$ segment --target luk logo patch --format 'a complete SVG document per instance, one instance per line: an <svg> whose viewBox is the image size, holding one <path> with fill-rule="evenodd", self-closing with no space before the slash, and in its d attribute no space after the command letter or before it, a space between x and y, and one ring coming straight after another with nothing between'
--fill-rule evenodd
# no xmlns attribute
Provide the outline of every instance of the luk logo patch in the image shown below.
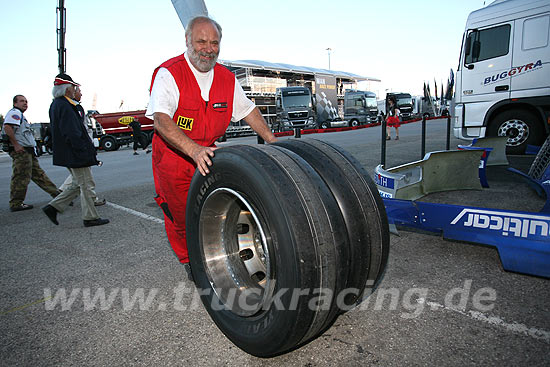
<svg viewBox="0 0 550 367"><path fill-rule="evenodd" d="M191 131L193 126L194 119L192 118L185 117L181 116L179 116L177 120L177 126L184 130L186 130Z"/></svg>

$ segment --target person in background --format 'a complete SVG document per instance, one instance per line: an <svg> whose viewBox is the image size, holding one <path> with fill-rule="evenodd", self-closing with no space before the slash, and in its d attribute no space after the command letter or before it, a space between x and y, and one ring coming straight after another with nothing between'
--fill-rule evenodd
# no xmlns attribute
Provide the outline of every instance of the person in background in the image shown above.
<svg viewBox="0 0 550 367"><path fill-rule="evenodd" d="M391 127L394 127L396 135L395 140L399 140L399 130L400 122L399 118L400 112L396 107L396 102L394 96L390 96L388 100L388 108L386 120L387 126L386 124L386 129L387 135L386 140L391 140Z"/></svg>
<svg viewBox="0 0 550 367"><path fill-rule="evenodd" d="M242 119L267 143L275 143L276 139L256 106L248 99L233 73L217 62L222 34L222 29L218 23L208 17L200 16L190 20L185 33L187 52L165 62L154 71L150 90L151 94L146 116L154 120L155 133L153 139L153 172L156 194L155 200L165 213L165 227L169 241L177 257L190 275L185 226L186 201L191 179L196 169L203 175L208 175L215 149L214 142L225 133L230 121L238 121Z"/></svg>
<svg viewBox="0 0 550 367"><path fill-rule="evenodd" d="M9 203L10 211L14 212L32 209L33 205L23 203L26 196L28 185L32 179L39 187L53 197L56 197L60 192L55 185L49 178L39 164L36 152L36 142L30 125L24 116L24 113L28 107L27 99L22 95L16 95L13 99L13 108L6 115L2 130L2 134L9 144L7 149L9 154L12 159L12 174L10 186L10 198Z"/></svg>
<svg viewBox="0 0 550 367"><path fill-rule="evenodd" d="M148 149L149 142L147 136L143 133L141 129L141 125L137 117L134 117L132 122L128 124L133 129L133 148L134 152L133 155L139 155L137 150L140 145L144 151L145 150L147 154L151 153L151 149Z"/></svg>
<svg viewBox="0 0 550 367"><path fill-rule="evenodd" d="M77 106L74 100L76 89L79 84L74 82L69 75L63 73L56 76L52 93L54 98L49 111L53 143L53 164L66 167L70 170L72 177L72 184L58 196L42 209L47 216L54 224L58 225L57 214L63 212L77 196L81 193L82 219L85 227L95 226L107 224L110 220L100 218L94 205L92 189L95 185L91 173L91 166L99 163L96 157L96 150L80 118Z"/></svg>
<svg viewBox="0 0 550 367"><path fill-rule="evenodd" d="M87 132L91 139L93 139L93 130L89 126L87 122L87 117L82 106L80 102L81 100L82 94L80 86L76 86L74 102L76 103L76 107L78 115L82 122ZM95 191L95 186L92 186L91 189L95 207L96 206L100 206L106 203L106 199L99 199ZM72 175L70 174L59 188L60 191L63 191L70 187L72 183Z"/></svg>

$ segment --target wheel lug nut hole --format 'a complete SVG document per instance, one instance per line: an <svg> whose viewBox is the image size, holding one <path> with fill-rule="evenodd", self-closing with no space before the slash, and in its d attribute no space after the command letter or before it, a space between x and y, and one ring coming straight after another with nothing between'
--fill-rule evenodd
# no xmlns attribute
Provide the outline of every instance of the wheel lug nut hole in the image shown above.
<svg viewBox="0 0 550 367"><path fill-rule="evenodd" d="M237 226L237 233L243 235L241 234L245 234L249 232L249 225L245 223L238 223Z"/></svg>
<svg viewBox="0 0 550 367"><path fill-rule="evenodd" d="M240 257L242 261L246 261L252 259L254 256L254 254L252 250L248 249L244 249L239 252Z"/></svg>
<svg viewBox="0 0 550 367"><path fill-rule="evenodd" d="M256 272L256 273L251 275L251 279L255 281L256 282L261 282L264 278L265 280L265 273L261 272Z"/></svg>

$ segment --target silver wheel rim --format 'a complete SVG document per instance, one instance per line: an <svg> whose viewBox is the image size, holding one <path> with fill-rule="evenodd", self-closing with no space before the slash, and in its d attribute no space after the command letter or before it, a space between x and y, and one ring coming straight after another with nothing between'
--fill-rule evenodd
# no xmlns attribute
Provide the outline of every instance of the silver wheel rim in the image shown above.
<svg viewBox="0 0 550 367"><path fill-rule="evenodd" d="M498 131L498 136L508 136L507 145L510 146L518 146L524 143L528 139L529 133L529 127L524 121L516 119L511 119L501 124Z"/></svg>
<svg viewBox="0 0 550 367"><path fill-rule="evenodd" d="M254 209L242 195L232 189L224 188L218 188L208 195L204 203L199 220L199 229L203 264L209 281L214 292L225 308L240 316L251 316L257 313L262 309L267 309L267 303L271 298L275 283L270 270L270 261L265 229Z"/></svg>

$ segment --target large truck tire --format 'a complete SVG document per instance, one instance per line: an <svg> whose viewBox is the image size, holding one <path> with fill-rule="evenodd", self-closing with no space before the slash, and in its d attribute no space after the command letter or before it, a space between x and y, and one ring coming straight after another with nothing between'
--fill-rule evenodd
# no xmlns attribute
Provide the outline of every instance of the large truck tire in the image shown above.
<svg viewBox="0 0 550 367"><path fill-rule="evenodd" d="M295 152L309 163L323 179L336 199L345 222L350 245L350 254L352 261L349 268L347 289L357 289L357 293L348 293L344 300L344 305L349 308L370 294L378 284L387 263L389 252L389 228L384 204L373 181L363 167L348 153L338 146L325 142L313 139L302 139L298 140L285 140L275 144Z"/></svg>
<svg viewBox="0 0 550 367"><path fill-rule="evenodd" d="M545 171L550 164L550 135L549 135L539 151L530 167L528 174L530 177L536 180L541 180Z"/></svg>
<svg viewBox="0 0 550 367"><path fill-rule="evenodd" d="M101 143L100 144L102 149L106 151L114 151L118 149L118 144L114 138L109 136L101 139Z"/></svg>
<svg viewBox="0 0 550 367"><path fill-rule="evenodd" d="M306 161L292 152L280 147L259 145L255 146L231 146L217 150L209 174L205 176L195 173L189 189L186 214L186 230L191 269L204 306L217 326L232 342L245 351L258 357L269 357L287 352L311 340L333 323L339 313L336 295L341 293L348 283L348 267L351 261L345 224L336 200L322 179Z"/></svg>
<svg viewBox="0 0 550 367"><path fill-rule="evenodd" d="M508 136L506 152L509 154L524 154L527 145L540 145L544 140L545 136L543 128L539 121L540 119L530 112L525 110L509 110L498 114L491 122L488 128L488 136Z"/></svg>

